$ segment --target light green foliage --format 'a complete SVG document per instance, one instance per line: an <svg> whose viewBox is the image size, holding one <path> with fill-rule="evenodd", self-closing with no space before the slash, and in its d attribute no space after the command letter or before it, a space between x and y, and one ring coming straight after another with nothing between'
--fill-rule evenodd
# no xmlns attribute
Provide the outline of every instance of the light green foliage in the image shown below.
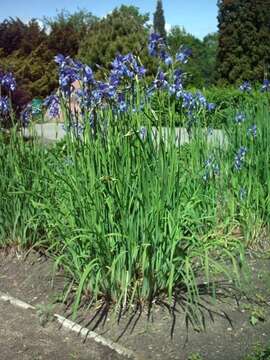
<svg viewBox="0 0 270 360"><path fill-rule="evenodd" d="M134 54L139 56L143 64L149 68L147 65L154 62L148 57L146 46L148 39L147 22L149 19L148 14L143 15L139 13L138 8L131 6L121 6L120 8L116 8L113 12L93 25L88 32L81 44L79 51L79 58L84 62L93 66L97 65L109 69L112 59L114 59L117 53L124 54L131 52Z"/></svg>
<svg viewBox="0 0 270 360"><path fill-rule="evenodd" d="M203 360L203 357L198 353L191 353L193 354L189 355L188 360Z"/></svg>
<svg viewBox="0 0 270 360"><path fill-rule="evenodd" d="M202 41L193 35L186 32L185 29L181 28L178 26L174 26L171 30L167 37L167 42L172 54L175 55L178 51L181 46L189 47L192 51L192 56L189 62L186 67L187 72L192 75L189 79L189 84L194 85L192 86L200 87L212 84L215 82L216 72L216 63L217 39L217 34L210 34L203 39Z"/></svg>
<svg viewBox="0 0 270 360"><path fill-rule="evenodd" d="M54 18L44 18L44 22L49 31L48 41L48 48L56 54L60 53L66 56L74 57L78 52L80 44L86 35L87 31L98 21L98 18L91 13L86 10L78 10L72 14L62 9Z"/></svg>

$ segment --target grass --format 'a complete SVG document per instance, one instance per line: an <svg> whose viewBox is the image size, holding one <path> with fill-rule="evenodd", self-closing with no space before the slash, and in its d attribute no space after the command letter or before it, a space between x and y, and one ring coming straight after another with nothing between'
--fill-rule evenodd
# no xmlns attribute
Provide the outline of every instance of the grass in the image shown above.
<svg viewBox="0 0 270 360"><path fill-rule="evenodd" d="M64 268L76 290L73 309L75 315L83 297L92 302L102 299L124 309L134 303L150 304L158 298L164 298L171 303L175 297L182 297L196 309L200 296L198 284L205 280L214 295L216 279L225 278L241 285L241 267L244 262L244 253L247 246L255 245L263 231L268 230L270 210L269 201L270 188L269 169L269 115L265 97L259 100L255 107L247 101L227 113L227 121L223 128L228 140L227 145L209 144L200 126L194 127L190 143L180 147L175 146L175 126L177 114L172 103L166 119L169 135L165 142L159 134L155 139L150 134L153 125L159 128L164 124L163 112L155 112L149 104L140 112L115 113L110 109L100 110L95 134L87 125L82 137L77 137L74 131L69 132L64 140L49 147L42 146L36 138L26 142L14 127L8 136L0 133L0 200L1 204L0 225L0 246L17 245L24 248L44 249L54 257L56 266ZM235 157L241 145L247 147L247 153L239 171L234 168ZM247 119L240 125L235 124L235 115L240 110L245 112ZM248 127L257 124L257 134L255 138L247 135ZM147 127L147 136L143 139L139 133L140 126Z"/></svg>

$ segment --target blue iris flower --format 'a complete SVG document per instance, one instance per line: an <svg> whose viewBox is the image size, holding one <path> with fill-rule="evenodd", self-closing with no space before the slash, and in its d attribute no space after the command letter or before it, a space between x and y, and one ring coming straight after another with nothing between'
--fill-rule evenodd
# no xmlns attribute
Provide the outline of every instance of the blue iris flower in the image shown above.
<svg viewBox="0 0 270 360"><path fill-rule="evenodd" d="M0 97L0 115L4 116L9 114L10 109L9 104L9 100L7 96L3 97L4 96Z"/></svg>
<svg viewBox="0 0 270 360"><path fill-rule="evenodd" d="M266 78L263 82L263 84L261 88L261 91L264 92L269 92L270 90L270 81L267 79Z"/></svg>
<svg viewBox="0 0 270 360"><path fill-rule="evenodd" d="M183 64L186 64L187 63L189 59L192 54L192 50L188 48L184 47L182 47L178 53L176 55L176 60Z"/></svg>
<svg viewBox="0 0 270 360"><path fill-rule="evenodd" d="M240 147L239 151L238 149L236 156L235 154L235 161L234 166L237 171L240 171L243 165L245 158L245 156L247 152L247 148L245 147Z"/></svg>
<svg viewBox="0 0 270 360"><path fill-rule="evenodd" d="M251 85L249 81L244 81L240 86L240 88L239 86L240 91L245 92L250 92L252 89Z"/></svg>
<svg viewBox="0 0 270 360"><path fill-rule="evenodd" d="M14 92L16 88L16 82L15 78L11 72L4 74L1 81L2 86L8 91Z"/></svg>
<svg viewBox="0 0 270 360"><path fill-rule="evenodd" d="M246 119L246 117L244 113L241 112L237 114L235 118L235 122L238 124L239 124L243 123Z"/></svg>

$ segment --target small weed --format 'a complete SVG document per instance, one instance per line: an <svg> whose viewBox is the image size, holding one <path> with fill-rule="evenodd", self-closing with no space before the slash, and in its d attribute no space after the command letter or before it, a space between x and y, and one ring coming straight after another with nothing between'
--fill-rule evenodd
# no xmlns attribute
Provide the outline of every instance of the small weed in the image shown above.
<svg viewBox="0 0 270 360"><path fill-rule="evenodd" d="M265 347L260 344L256 345L252 353L243 359L244 360L270 360L270 344L266 347Z"/></svg>
<svg viewBox="0 0 270 360"><path fill-rule="evenodd" d="M53 321L54 318L54 314L53 309L54 311L54 306L51 304L39 304L35 307L37 307L37 314L39 318L40 325L44 327L47 323Z"/></svg>
<svg viewBox="0 0 270 360"><path fill-rule="evenodd" d="M245 304L243 308L248 311L249 315L249 321L252 326L256 326L259 322L264 322L266 319L266 314L264 308L260 306L256 306L249 304Z"/></svg>
<svg viewBox="0 0 270 360"><path fill-rule="evenodd" d="M193 353L189 355L188 360L203 360L203 357L198 353Z"/></svg>

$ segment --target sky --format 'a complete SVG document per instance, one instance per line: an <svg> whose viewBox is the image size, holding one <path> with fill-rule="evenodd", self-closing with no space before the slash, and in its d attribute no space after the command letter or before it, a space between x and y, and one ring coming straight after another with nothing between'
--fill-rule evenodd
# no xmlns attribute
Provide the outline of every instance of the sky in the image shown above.
<svg viewBox="0 0 270 360"><path fill-rule="evenodd" d="M41 19L45 16L54 17L58 11L64 9L73 12L79 9L85 9L100 17L104 16L114 9L122 4L135 6L139 8L142 13L148 12L152 15L155 10L156 4L156 0L138 0L136 1L126 0L44 0L0 0L0 22L9 17L18 17L27 22L31 18ZM167 27L174 25L179 25L197 37L202 38L207 34L217 30L217 0L163 0L163 5Z"/></svg>

